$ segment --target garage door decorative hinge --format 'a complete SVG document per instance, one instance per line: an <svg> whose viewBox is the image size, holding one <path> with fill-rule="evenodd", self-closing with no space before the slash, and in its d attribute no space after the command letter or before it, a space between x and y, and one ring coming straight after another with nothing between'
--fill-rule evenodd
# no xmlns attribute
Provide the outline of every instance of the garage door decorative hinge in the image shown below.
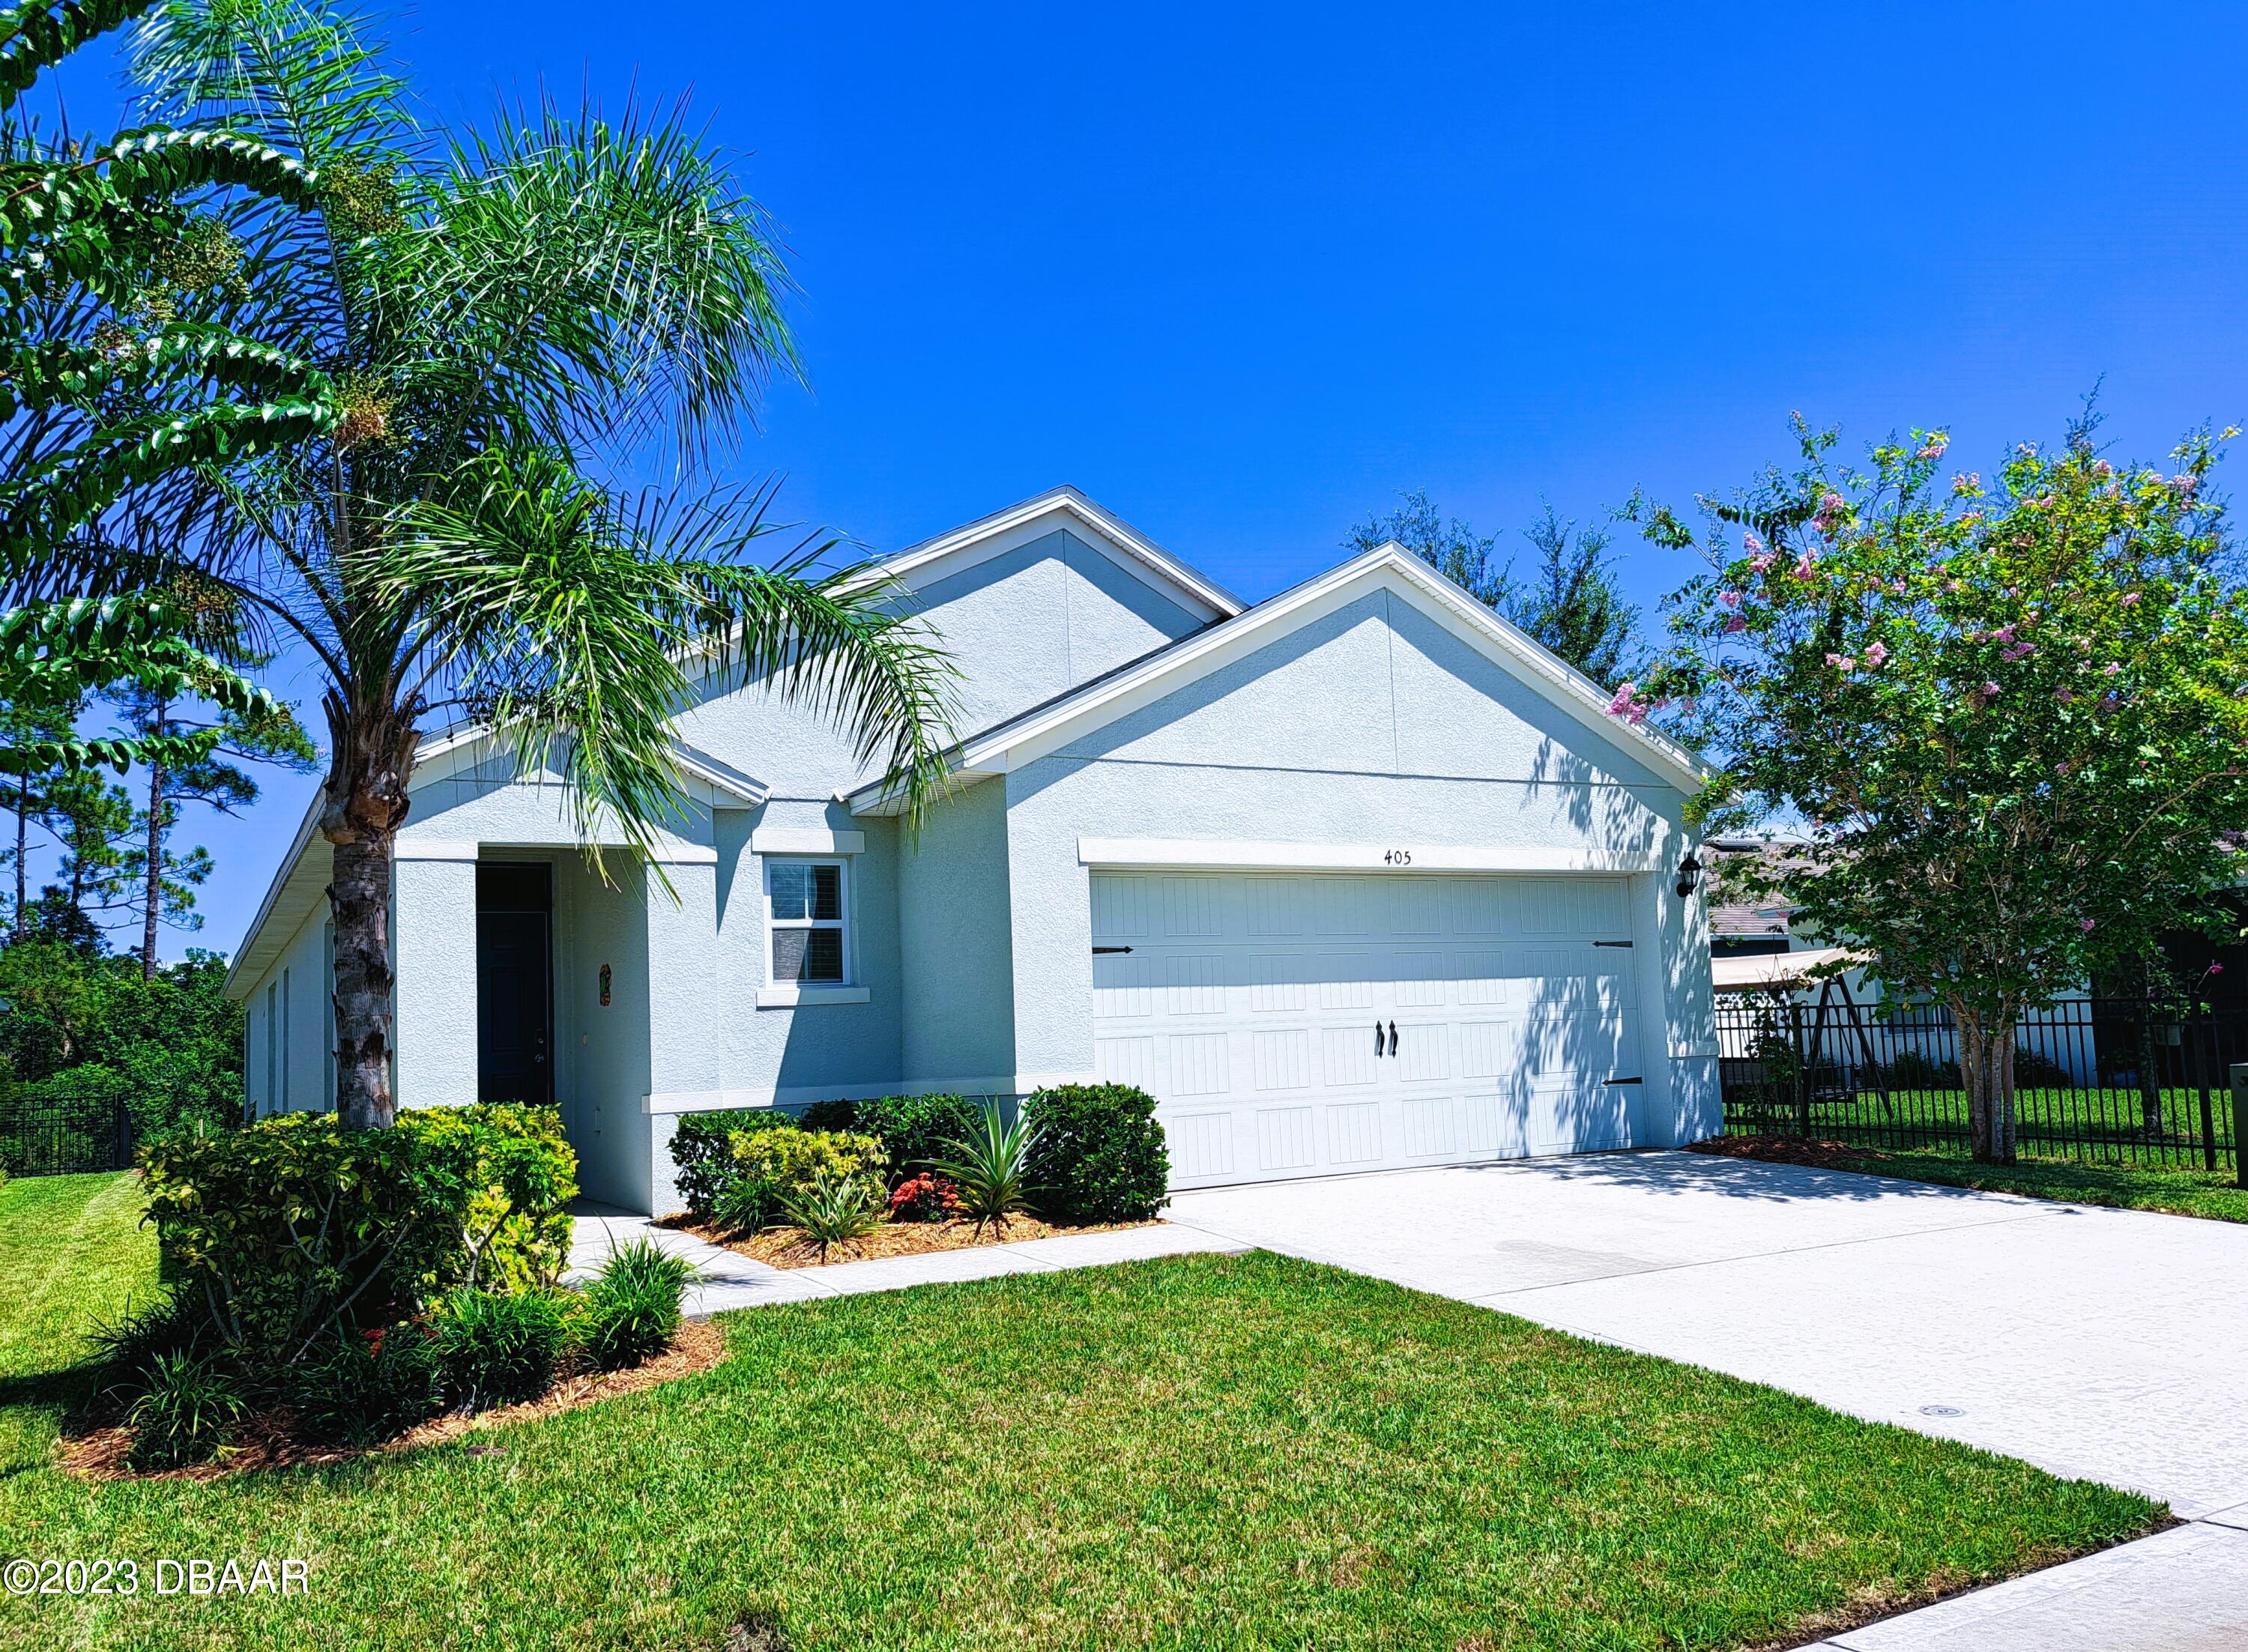
<svg viewBox="0 0 2248 1652"><path fill-rule="evenodd" d="M1613 1078L1603 1082L1607 1086L1640 1085L1644 1081L1639 1075L1623 1078Z"/></svg>
<svg viewBox="0 0 2248 1652"><path fill-rule="evenodd" d="M1130 954L1134 949L1129 946L1105 946L1096 945L1092 948L1093 954L1096 956L1122 954Z"/></svg>
<svg viewBox="0 0 2248 1652"><path fill-rule="evenodd" d="M1628 940L1596 940L1592 943L1598 948L1614 948L1630 949L1635 943Z"/></svg>

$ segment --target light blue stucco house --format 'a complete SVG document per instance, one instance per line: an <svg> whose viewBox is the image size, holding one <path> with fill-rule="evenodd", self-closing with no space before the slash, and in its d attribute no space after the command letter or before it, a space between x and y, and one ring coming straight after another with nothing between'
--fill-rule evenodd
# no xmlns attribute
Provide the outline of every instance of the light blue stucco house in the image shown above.
<svg viewBox="0 0 2248 1652"><path fill-rule="evenodd" d="M753 686L713 690L677 722L676 747L694 810L662 839L655 869L613 854L607 881L582 857L556 777L517 772L509 744L471 728L424 744L395 867L396 1082L401 1106L548 1097L560 1105L593 1196L641 1210L675 1209L667 1141L682 1114L912 1090L1017 1095L1057 1081L1113 1079L1156 1094L1179 1186L1693 1141L1719 1125L1707 922L1700 892L1677 893L1696 767L1683 750L1605 715L1606 695L1404 551L1387 545L1249 607L1073 490L1061 489L896 554L884 566L952 653L964 677L956 789L912 836L836 731ZM259 1113L328 1105L327 850L306 823L236 956L228 990L247 1003L250 1101Z"/></svg>

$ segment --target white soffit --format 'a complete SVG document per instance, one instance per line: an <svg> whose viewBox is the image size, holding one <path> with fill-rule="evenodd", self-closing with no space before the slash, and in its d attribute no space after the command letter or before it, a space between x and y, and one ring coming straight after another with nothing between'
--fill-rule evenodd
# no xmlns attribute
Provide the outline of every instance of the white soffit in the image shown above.
<svg viewBox="0 0 2248 1652"><path fill-rule="evenodd" d="M1192 868L1345 871L1589 874L1630 874L1668 871L1669 861L1656 851L1619 852L1539 847L1433 846L1404 842L1357 845L1181 840L1079 838L1078 860L1087 867L1127 868Z"/></svg>

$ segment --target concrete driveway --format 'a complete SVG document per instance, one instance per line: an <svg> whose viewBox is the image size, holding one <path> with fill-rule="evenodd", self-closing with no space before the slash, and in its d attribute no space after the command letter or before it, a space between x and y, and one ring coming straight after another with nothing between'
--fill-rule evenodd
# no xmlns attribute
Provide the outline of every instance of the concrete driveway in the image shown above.
<svg viewBox="0 0 2248 1652"><path fill-rule="evenodd" d="M1876 1178L1677 1153L1604 1155L1182 1193L1169 1214L1212 1233L1503 1310L1552 1326L1781 1387L1849 1413L1987 1447L2069 1477L2091 1477L2165 1498L2182 1518L2248 1521L2248 1225L2076 1207Z"/></svg>

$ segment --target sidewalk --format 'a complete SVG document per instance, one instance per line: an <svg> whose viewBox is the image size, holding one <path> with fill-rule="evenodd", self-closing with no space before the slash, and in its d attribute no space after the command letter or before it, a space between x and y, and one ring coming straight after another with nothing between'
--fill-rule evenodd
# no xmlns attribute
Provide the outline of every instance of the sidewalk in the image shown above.
<svg viewBox="0 0 2248 1652"><path fill-rule="evenodd" d="M613 1208L581 1201L577 1207L569 1276L574 1279L595 1272L613 1245L644 1237L694 1264L702 1278L686 1299L688 1314L698 1318L737 1309L1026 1272L1047 1272L1200 1251L1243 1252L1251 1247L1176 1222L1101 1233L1059 1236L1023 1242L799 1269L781 1269Z"/></svg>

